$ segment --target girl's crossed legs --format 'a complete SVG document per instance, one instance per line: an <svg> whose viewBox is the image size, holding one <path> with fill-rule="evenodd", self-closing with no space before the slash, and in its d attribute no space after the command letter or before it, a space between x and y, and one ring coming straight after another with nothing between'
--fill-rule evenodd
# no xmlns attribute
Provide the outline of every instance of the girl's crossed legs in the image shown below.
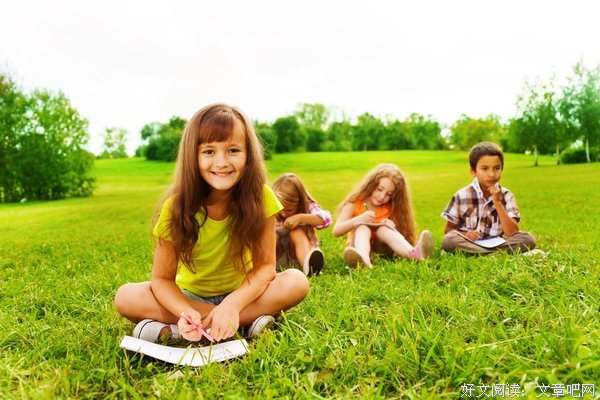
<svg viewBox="0 0 600 400"><path fill-rule="evenodd" d="M248 325L261 315L270 315L277 316L283 311L288 310L302 301L308 293L309 287L308 281L302 272L294 269L290 269L277 274L275 278L267 287L261 296L244 308L240 313L240 326ZM114 303L119 313L131 321L136 323L144 319L150 319L169 324L176 324L180 316L174 315L160 304L153 293L149 281L139 283L129 283L120 287L116 293ZM189 302L201 315L204 320L215 306L206 302L189 298Z"/></svg>

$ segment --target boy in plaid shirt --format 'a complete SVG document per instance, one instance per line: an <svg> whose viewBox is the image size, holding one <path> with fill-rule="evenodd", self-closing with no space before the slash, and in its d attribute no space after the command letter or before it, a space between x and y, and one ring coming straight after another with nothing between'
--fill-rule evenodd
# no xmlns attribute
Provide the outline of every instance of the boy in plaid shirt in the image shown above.
<svg viewBox="0 0 600 400"><path fill-rule="evenodd" d="M510 253L517 252L525 252L534 248L537 240L528 232L519 232L518 224L520 216L514 195L507 189L498 185L504 165L503 153L499 146L490 142L482 142L474 145L469 154L470 172L474 179L470 185L458 191L453 197L441 215L447 222L442 246L443 250L450 252L460 250L468 253L487 254L503 251ZM491 246L485 243L478 244L479 240L492 238L505 236L505 241L498 240L498 244Z"/></svg>

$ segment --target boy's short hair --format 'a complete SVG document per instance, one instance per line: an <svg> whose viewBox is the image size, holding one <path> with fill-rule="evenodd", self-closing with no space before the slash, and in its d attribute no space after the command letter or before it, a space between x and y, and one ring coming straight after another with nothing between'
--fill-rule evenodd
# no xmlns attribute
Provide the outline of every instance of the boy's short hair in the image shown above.
<svg viewBox="0 0 600 400"><path fill-rule="evenodd" d="M470 166L472 170L476 170L477 162L484 156L498 156L501 162L502 168L503 170L504 164L503 151L498 145L492 142L487 141L475 144L471 149L469 155L469 160Z"/></svg>

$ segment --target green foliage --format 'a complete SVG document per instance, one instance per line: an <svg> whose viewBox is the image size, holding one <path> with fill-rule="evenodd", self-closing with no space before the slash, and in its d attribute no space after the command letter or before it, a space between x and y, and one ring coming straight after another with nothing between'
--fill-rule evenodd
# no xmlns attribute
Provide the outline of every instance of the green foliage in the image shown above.
<svg viewBox="0 0 600 400"><path fill-rule="evenodd" d="M438 122L431 118L419 114L413 113L406 119L405 123L408 123L411 127L416 149L431 150L440 150L446 148L445 143L441 135L441 128Z"/></svg>
<svg viewBox="0 0 600 400"><path fill-rule="evenodd" d="M451 128L450 142L454 145L456 149L465 150L469 150L473 145L485 141L491 141L499 144L505 133L504 129L497 116L491 115L485 118L472 118L464 114Z"/></svg>
<svg viewBox="0 0 600 400"><path fill-rule="evenodd" d="M272 128L276 138L275 147L276 152L280 153L301 151L305 149L306 139L306 134L301 128L301 127L295 115L279 118L273 123Z"/></svg>
<svg viewBox="0 0 600 400"><path fill-rule="evenodd" d="M573 148L569 148L565 150L561 153L561 161L563 164L567 164L584 163L592 161L593 162L599 161L600 157L600 151L594 149L589 153L590 157L590 161L588 161L586 149L583 147L577 147Z"/></svg>
<svg viewBox="0 0 600 400"><path fill-rule="evenodd" d="M264 152L264 156L265 160L271 160L272 156L275 151L275 147L276 139L275 133L271 127L268 123L255 122L254 127L255 131L261 140L263 145Z"/></svg>
<svg viewBox="0 0 600 400"><path fill-rule="evenodd" d="M329 125L326 133L327 139L322 146L322 151L350 151L352 148L352 136L351 131L352 127L349 121L336 121Z"/></svg>
<svg viewBox="0 0 600 400"><path fill-rule="evenodd" d="M413 133L414 129L413 125L407 121L403 122L396 120L392 120L386 125L385 134L382 147L386 150L393 150L412 149L416 148L415 137Z"/></svg>
<svg viewBox="0 0 600 400"><path fill-rule="evenodd" d="M532 150L535 156L533 165L537 165L537 154L548 154L555 151L558 160L560 149L565 147L570 141L565 124L559 113L559 99L552 81L547 83L543 82L527 83L525 91L519 98L517 104L520 114L511 121L509 128L509 142L511 150Z"/></svg>
<svg viewBox="0 0 600 400"><path fill-rule="evenodd" d="M587 69L581 62L575 65L573 75L569 77L569 83L564 89L564 94L560 104L560 109L562 114L568 125L572 138L580 139L585 143L587 163L591 161L589 153L589 147L600 147L600 65L594 69Z"/></svg>
<svg viewBox="0 0 600 400"><path fill-rule="evenodd" d="M357 118L357 123L351 127L352 139L352 149L362 151L371 150L375 150L379 148L380 139L384 131L384 125L381 120L368 113L364 113Z"/></svg>
<svg viewBox="0 0 600 400"><path fill-rule="evenodd" d="M326 140L326 134L321 128L315 127L309 127L305 129L307 139L306 146L306 150L315 152L323 150L323 147Z"/></svg>
<svg viewBox="0 0 600 400"><path fill-rule="evenodd" d="M1 112L2 144L0 150L0 164L2 172L0 176L0 202L11 202L27 200L51 200L69 197L90 196L93 190L94 179L87 175L93 163L93 156L83 148L88 139L87 123L71 105L68 99L61 93L55 94L42 90L36 90L28 95L20 93L13 83L6 77L0 75L0 96L2 100Z"/></svg>
<svg viewBox="0 0 600 400"><path fill-rule="evenodd" d="M325 129L329 124L331 116L331 111L322 104L317 103L313 104L302 103L299 110L297 110L294 114L297 118L299 124L305 128L317 128L321 130Z"/></svg>
<svg viewBox="0 0 600 400"><path fill-rule="evenodd" d="M247 356L198 368L177 367L119 349L120 337L130 333L135 325L116 314L112 302L117 287L127 282L149 280L153 256L148 224L156 202L171 180L173 164L134 159L97 160L93 169L99 183L96 196L48 203L8 204L0 209L0 398L173 398L180 399L223 398L441 398L460 399L462 383L481 385L518 383L532 400L541 394L536 385L591 383L600 382L600 337L598 249L600 245L600 215L595 210L600 201L600 173L596 165L565 165L557 168L551 157L540 156L541 168L531 168L532 156L508 154L502 182L516 194L523 218L520 228L533 232L543 250L552 252L545 258L500 255L481 257L442 254L437 250L433 259L422 263L377 258L374 269L349 270L341 257L346 238L333 238L330 228L318 232L326 258L323 274L310 279L311 293L302 303L282 316L275 328L251 343ZM278 154L267 164L271 180L288 170L297 173L323 207L332 210L369 169L383 161L398 163L411 185L417 224L432 231L438 244L442 237L443 221L438 215L454 192L469 182L466 152L426 151Z"/></svg>
<svg viewBox="0 0 600 400"><path fill-rule="evenodd" d="M141 133L142 140L146 143L139 152L143 152L146 158L149 160L174 161L176 159L180 140L187 121L181 117L173 116L168 122L164 123L154 122L146 125L142 128Z"/></svg>
<svg viewBox="0 0 600 400"><path fill-rule="evenodd" d="M126 147L126 139L127 133L126 129L113 127L111 128L106 128L103 133L104 143L104 149L98 158L127 158Z"/></svg>

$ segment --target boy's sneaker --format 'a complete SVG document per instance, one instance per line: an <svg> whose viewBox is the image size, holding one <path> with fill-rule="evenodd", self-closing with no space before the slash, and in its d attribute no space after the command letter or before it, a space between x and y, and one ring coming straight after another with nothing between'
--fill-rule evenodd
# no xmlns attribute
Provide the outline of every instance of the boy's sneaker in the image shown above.
<svg viewBox="0 0 600 400"><path fill-rule="evenodd" d="M413 249L409 253L407 257L413 259L418 260L430 258L434 248L434 243L433 236L430 231L424 229L421 233L417 243Z"/></svg>
<svg viewBox="0 0 600 400"><path fill-rule="evenodd" d="M257 337L262 333L267 330L271 328L275 322L275 318L270 315L262 315L255 319L252 324L244 328L242 331L243 336L248 339L253 339Z"/></svg>
<svg viewBox="0 0 600 400"><path fill-rule="evenodd" d="M311 250L306 257L302 267L304 274L309 277L315 275L319 274L323 266L324 262L324 255L322 251L317 247Z"/></svg>

